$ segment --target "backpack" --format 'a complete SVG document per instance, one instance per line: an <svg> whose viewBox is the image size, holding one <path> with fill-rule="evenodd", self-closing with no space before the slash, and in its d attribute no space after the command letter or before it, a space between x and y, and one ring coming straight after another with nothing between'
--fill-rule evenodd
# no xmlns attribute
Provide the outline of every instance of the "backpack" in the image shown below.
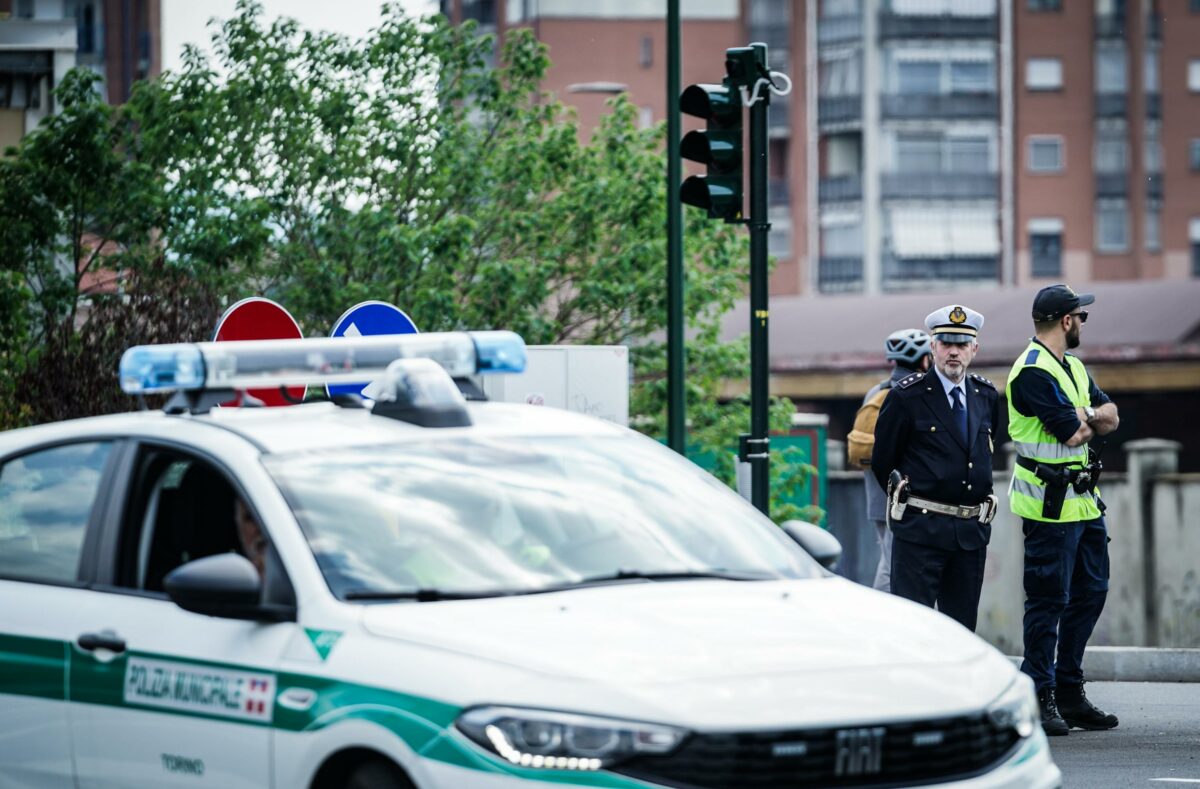
<svg viewBox="0 0 1200 789"><path fill-rule="evenodd" d="M883 402L890 390L892 383L890 379L881 383L881 388L859 408L856 414L852 429L847 437L847 450L849 467L853 469L869 469L874 445L874 431L879 412Z"/></svg>

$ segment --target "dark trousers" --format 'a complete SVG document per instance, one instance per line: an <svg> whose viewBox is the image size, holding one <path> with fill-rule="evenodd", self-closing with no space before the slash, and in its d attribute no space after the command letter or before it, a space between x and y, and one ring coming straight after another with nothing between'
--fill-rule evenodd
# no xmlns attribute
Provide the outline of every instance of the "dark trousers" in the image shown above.
<svg viewBox="0 0 1200 789"><path fill-rule="evenodd" d="M893 594L932 607L936 604L938 610L970 629L975 631L986 556L986 546L973 550L949 550L920 544L895 538L892 550L891 590Z"/></svg>
<svg viewBox="0 0 1200 789"><path fill-rule="evenodd" d="M1024 659L1021 670L1033 678L1037 689L1067 684L1078 684L1083 681L1082 662L1086 645L1105 604L1109 583L1109 564L1106 523L1103 517L1094 521L1047 523L1023 519L1025 541L1024 584L1026 595L1024 622Z"/></svg>

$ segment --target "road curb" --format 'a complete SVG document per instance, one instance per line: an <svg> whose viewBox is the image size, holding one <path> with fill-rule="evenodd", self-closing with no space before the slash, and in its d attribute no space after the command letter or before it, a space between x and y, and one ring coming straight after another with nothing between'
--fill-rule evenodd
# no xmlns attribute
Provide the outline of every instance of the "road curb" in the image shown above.
<svg viewBox="0 0 1200 789"><path fill-rule="evenodd" d="M1113 647L1088 647L1084 657L1084 675L1090 681L1145 682L1200 682L1200 649L1174 648ZM1015 665L1020 666L1023 658L1010 656Z"/></svg>

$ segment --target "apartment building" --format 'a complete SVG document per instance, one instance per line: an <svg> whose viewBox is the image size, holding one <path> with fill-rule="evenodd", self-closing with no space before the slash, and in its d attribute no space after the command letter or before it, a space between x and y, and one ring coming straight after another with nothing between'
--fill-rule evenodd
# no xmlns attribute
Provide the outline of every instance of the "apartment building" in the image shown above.
<svg viewBox="0 0 1200 789"><path fill-rule="evenodd" d="M1200 0L682 0L682 84L719 79L722 49L759 40L768 44L772 68L791 75L795 90L770 106L771 250L779 262L771 284L773 294L889 293L928 289L1017 287L1047 282L1200 277ZM578 108L585 130L597 122L608 94L627 91L648 123L662 119L665 108L665 32L662 2L577 4L567 0L443 0L442 11L455 21L474 19L501 38L512 25L530 25L549 47L554 64L545 86Z"/></svg>
<svg viewBox="0 0 1200 789"><path fill-rule="evenodd" d="M0 150L17 142L53 110L52 91L68 70L77 65L90 67L102 77L98 88L105 99L116 104L127 100L133 81L157 74L162 66L159 48L160 0L0 0Z"/></svg>

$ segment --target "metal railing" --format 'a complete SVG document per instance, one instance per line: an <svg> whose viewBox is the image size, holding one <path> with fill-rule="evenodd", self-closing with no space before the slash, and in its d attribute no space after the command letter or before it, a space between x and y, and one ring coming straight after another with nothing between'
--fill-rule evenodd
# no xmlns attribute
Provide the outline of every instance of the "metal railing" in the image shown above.
<svg viewBox="0 0 1200 789"><path fill-rule="evenodd" d="M909 15L885 11L880 13L879 35L880 39L901 38L996 38L998 33L998 19L995 15L985 16L963 16L947 14L927 15Z"/></svg>
<svg viewBox="0 0 1200 789"><path fill-rule="evenodd" d="M862 181L861 174L820 178L818 185L818 194L819 202L846 202L862 200Z"/></svg>
<svg viewBox="0 0 1200 789"><path fill-rule="evenodd" d="M1127 94L1123 92L1097 92L1095 96L1095 116L1103 118L1123 116L1127 114L1128 100Z"/></svg>
<svg viewBox="0 0 1200 789"><path fill-rule="evenodd" d="M883 199L996 199L999 195L999 176L993 173L883 173L881 180L881 190Z"/></svg>
<svg viewBox="0 0 1200 789"><path fill-rule="evenodd" d="M1097 198L1120 198L1127 197L1129 193L1129 172L1096 172L1095 177L1095 189Z"/></svg>
<svg viewBox="0 0 1200 789"><path fill-rule="evenodd" d="M861 15L838 16L822 17L818 19L818 25L817 36L819 45L825 45L845 43L861 39L863 22Z"/></svg>
<svg viewBox="0 0 1200 789"><path fill-rule="evenodd" d="M818 101L818 121L820 125L840 124L861 120L862 112L862 97L858 95L850 96L820 97Z"/></svg>
<svg viewBox="0 0 1200 789"><path fill-rule="evenodd" d="M999 110L997 93L951 93L947 94L908 94L886 95L882 96L882 114L885 119L960 118L991 118L998 117Z"/></svg>
<svg viewBox="0 0 1200 789"><path fill-rule="evenodd" d="M927 288L931 283L955 283L965 281L999 280L999 256L959 258L898 258L888 254L883 258L883 288L887 291L908 291Z"/></svg>
<svg viewBox="0 0 1200 789"><path fill-rule="evenodd" d="M825 293L848 292L858 292L863 290L863 260L861 256L823 256L818 259L818 291Z"/></svg>

